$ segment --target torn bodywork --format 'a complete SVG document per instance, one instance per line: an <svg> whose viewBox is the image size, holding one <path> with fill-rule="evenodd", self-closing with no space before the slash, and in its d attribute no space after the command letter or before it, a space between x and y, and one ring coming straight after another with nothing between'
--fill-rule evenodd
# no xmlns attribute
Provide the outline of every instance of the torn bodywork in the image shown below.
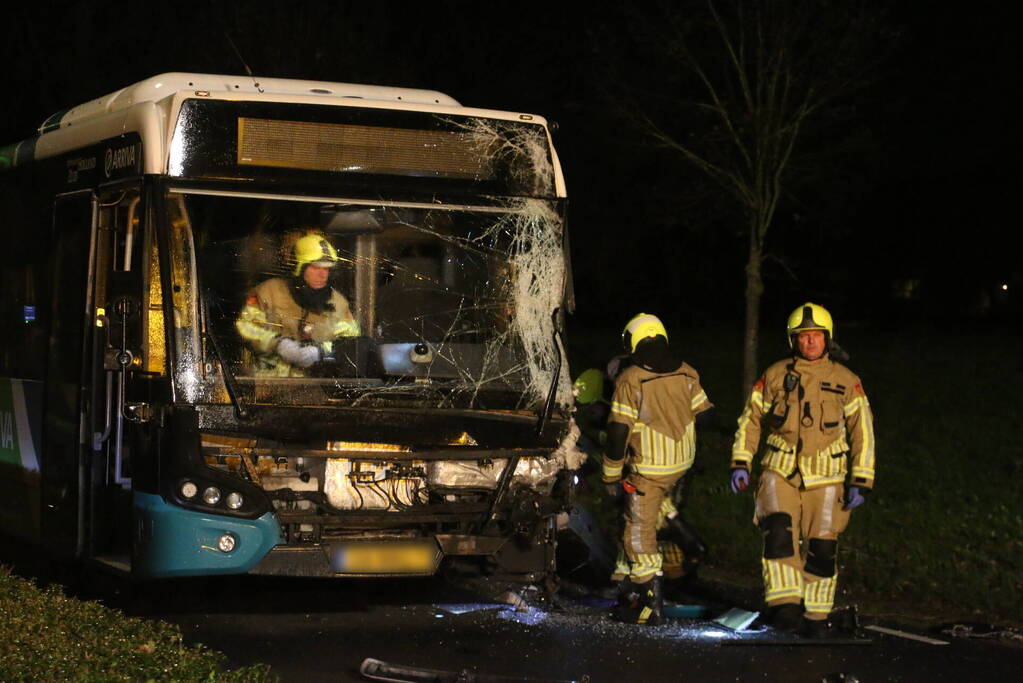
<svg viewBox="0 0 1023 683"><path fill-rule="evenodd" d="M554 160L545 127L504 121L436 116L433 123L457 137L436 139L483 158L469 170L444 170L454 181L488 175L514 195L476 194L470 198L430 195L292 197L171 188L165 193L178 396L193 406L170 417L189 424L193 441L175 446L195 452L181 464L167 494L183 507L206 512L205 490L211 486L237 493L239 517L268 511L280 527L280 541L249 572L302 575L433 574L444 558L470 559L484 569L534 581L553 570L555 516L568 507L571 473L584 461L568 418L571 390L558 329L568 295L563 200L553 197ZM328 270L327 285L313 288L305 272L310 265ZM319 246L307 255L310 234Z"/></svg>
<svg viewBox="0 0 1023 683"><path fill-rule="evenodd" d="M283 541L251 571L258 573L301 575L379 575L435 573L443 557L474 561L481 570L536 582L553 569L554 518L567 505L571 476L583 459L574 445L576 431L566 431L559 445L550 439L562 432L563 423L552 421L549 435L530 440L536 417L532 414L504 415L500 425L488 424L486 414L450 411L385 431L404 443L318 440L325 426L341 423L344 417L313 409L301 411L308 421L284 436L242 439L212 430L219 418L230 419L229 411L200 410L201 459L206 468L225 473L260 490L251 494L265 496L282 528ZM407 416L378 408L361 410L356 417L362 422L373 421L377 429L385 429L390 420L407 421ZM428 447L429 436L448 435L448 443ZM258 412L247 428L256 435L261 429ZM453 432L464 426L478 436ZM349 433L362 431L353 423Z"/></svg>

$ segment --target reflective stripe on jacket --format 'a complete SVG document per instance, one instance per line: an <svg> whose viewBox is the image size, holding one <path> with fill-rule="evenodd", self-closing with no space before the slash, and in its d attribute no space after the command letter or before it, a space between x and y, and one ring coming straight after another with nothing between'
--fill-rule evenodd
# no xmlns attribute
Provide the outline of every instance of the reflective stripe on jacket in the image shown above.
<svg viewBox="0 0 1023 683"><path fill-rule="evenodd" d="M851 470L853 484L873 487L875 454L872 411L859 378L841 363L825 358L814 363L802 359L781 361L772 365L754 385L744 411L739 419L732 451L732 466L749 468L763 432L766 436L762 463L764 467L788 478L798 469L806 488L843 482ZM794 378L786 393L785 378L791 373Z"/></svg>
<svg viewBox="0 0 1023 683"><path fill-rule="evenodd" d="M695 454L695 415L710 409L712 405L700 384L698 372L686 363L682 363L674 372L656 373L635 365L628 368L617 378L609 421L626 425L630 431L629 442L630 462L634 471L644 475L663 476L686 471L692 464Z"/></svg>
<svg viewBox="0 0 1023 683"><path fill-rule="evenodd" d="M236 322L236 329L256 355L256 373L261 375L280 376L304 376L304 371L287 363L275 353L276 345L281 338L288 337L300 342L313 342L319 344L327 354L332 350L332 341L339 337L359 336L360 329L352 314L347 299L335 290L331 291L330 303L334 309L316 313L304 309L294 299L289 281L283 278L272 278L260 284L249 294Z"/></svg>

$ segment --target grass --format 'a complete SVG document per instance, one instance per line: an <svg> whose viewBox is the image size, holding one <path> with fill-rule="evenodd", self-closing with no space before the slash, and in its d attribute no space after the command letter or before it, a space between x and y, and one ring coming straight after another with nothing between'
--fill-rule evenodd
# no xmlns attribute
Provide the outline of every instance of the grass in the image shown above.
<svg viewBox="0 0 1023 683"><path fill-rule="evenodd" d="M1023 468L1018 401L1023 400L1023 357L1018 352L1021 340L1017 333L950 333L946 330L912 329L900 330L840 329L840 340L852 357L848 364L862 379L875 415L877 451L877 482L868 504L856 511L840 545L841 580L837 604L860 603L881 614L928 615L931 619L1023 622L1023 511L1019 489ZM712 547L707 569L752 585L760 582L760 534L752 523L752 496L731 494L727 481L732 436L741 407L741 330L715 329L670 331L672 344L701 374L702 384L717 407L717 426L699 435L698 455L685 514ZM589 365L600 366L616 352L620 332L569 331L573 376ZM762 367L787 354L783 334L762 333Z"/></svg>
<svg viewBox="0 0 1023 683"><path fill-rule="evenodd" d="M166 623L126 617L120 612L93 602L85 602L65 597L56 583L43 590L0 565L0 681L214 681L259 683L278 680L265 665L257 665L230 671L225 669L225 656L199 645L185 645L178 627Z"/></svg>

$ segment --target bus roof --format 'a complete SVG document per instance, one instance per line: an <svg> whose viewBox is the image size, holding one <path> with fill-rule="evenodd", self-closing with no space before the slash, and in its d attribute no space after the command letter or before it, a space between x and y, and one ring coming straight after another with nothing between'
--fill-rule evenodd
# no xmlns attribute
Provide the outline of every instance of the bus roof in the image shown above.
<svg viewBox="0 0 1023 683"><path fill-rule="evenodd" d="M156 102L178 91L194 90L213 95L252 93L287 96L320 96L326 98L346 98L434 105L461 106L457 100L441 92L429 90L306 80L173 72L157 75L85 103L54 114L39 126L40 134L71 124L78 123L147 101Z"/></svg>
<svg viewBox="0 0 1023 683"><path fill-rule="evenodd" d="M0 171L88 148L92 145L135 132L145 141L141 151L141 173L166 173L170 148L180 106L188 99L300 104L416 112L528 122L548 128L545 117L526 113L465 107L449 95L431 90L294 79L171 72L154 76L92 100L54 114L40 125L34 137L7 145L0 145ZM554 164L555 184L558 196L565 196L564 181L553 145L550 150Z"/></svg>

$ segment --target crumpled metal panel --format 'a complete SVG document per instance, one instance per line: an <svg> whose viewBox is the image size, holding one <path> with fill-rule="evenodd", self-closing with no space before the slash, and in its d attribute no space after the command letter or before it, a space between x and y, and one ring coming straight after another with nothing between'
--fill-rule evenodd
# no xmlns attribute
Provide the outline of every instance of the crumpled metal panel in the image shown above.
<svg viewBox="0 0 1023 683"><path fill-rule="evenodd" d="M432 488L436 487L470 489L495 489L501 474L507 464L507 460L499 459L481 464L477 462L465 461L438 461L430 462L427 467L427 485Z"/></svg>
<svg viewBox="0 0 1023 683"><path fill-rule="evenodd" d="M501 475L508 463L507 459L498 459L484 463L459 461L437 461L429 463L427 470L427 486L456 489L477 489L492 490L496 488ZM521 458L512 477L511 486L523 486L549 492L562 465L559 461L553 458Z"/></svg>
<svg viewBox="0 0 1023 683"><path fill-rule="evenodd" d="M580 431L573 421L558 447L549 458L521 458L512 477L511 486L525 486L545 493L549 493L560 469L577 470L587 458L576 444ZM496 459L491 461L434 461L427 464L427 484L432 488L473 489L492 490L496 488L501 475L507 465L507 459Z"/></svg>

